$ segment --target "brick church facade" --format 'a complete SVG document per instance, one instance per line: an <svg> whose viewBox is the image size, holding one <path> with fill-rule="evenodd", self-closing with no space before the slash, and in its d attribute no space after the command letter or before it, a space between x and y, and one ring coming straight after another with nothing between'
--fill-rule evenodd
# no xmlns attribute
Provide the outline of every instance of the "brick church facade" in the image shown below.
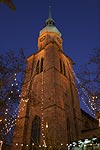
<svg viewBox="0 0 100 150"><path fill-rule="evenodd" d="M78 98L78 94L77 89L75 83L73 72L73 62L63 51L61 34L59 30L55 27L55 22L49 13L49 18L45 21L45 26L40 32L38 39L38 50L39 51L27 58L27 66L25 80L23 85L20 103L19 108L18 117L16 123L14 135L13 140L12 150L32 150L33 146L44 146L44 147L53 145L61 145L65 148L67 145L73 141L77 141L80 138L89 138L86 136L99 136L98 127L98 122L94 119L81 110ZM96 130L94 133L94 129Z"/></svg>

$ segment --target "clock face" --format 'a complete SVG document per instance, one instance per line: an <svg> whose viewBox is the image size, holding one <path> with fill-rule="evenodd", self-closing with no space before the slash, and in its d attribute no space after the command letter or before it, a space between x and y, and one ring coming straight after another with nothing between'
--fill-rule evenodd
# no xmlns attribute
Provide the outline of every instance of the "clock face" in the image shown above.
<svg viewBox="0 0 100 150"><path fill-rule="evenodd" d="M46 37L44 36L40 38L40 42L44 41Z"/></svg>

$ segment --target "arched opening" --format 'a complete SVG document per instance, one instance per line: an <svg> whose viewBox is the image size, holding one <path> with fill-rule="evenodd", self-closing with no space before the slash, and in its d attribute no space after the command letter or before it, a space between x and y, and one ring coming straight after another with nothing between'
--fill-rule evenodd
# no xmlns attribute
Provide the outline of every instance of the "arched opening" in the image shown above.
<svg viewBox="0 0 100 150"><path fill-rule="evenodd" d="M60 58L60 71L62 74L62 60Z"/></svg>
<svg viewBox="0 0 100 150"><path fill-rule="evenodd" d="M36 74L39 74L39 67L40 61L38 60L36 68Z"/></svg>
<svg viewBox="0 0 100 150"><path fill-rule="evenodd" d="M30 146L30 150L32 150L33 145L34 147L39 145L40 143L40 131L41 125L41 121L40 117L36 115L33 120L32 123L31 134L31 138L30 142L31 140Z"/></svg>
<svg viewBox="0 0 100 150"><path fill-rule="evenodd" d="M44 71L43 70L44 60L45 59L41 58L41 65L40 72Z"/></svg>
<svg viewBox="0 0 100 150"><path fill-rule="evenodd" d="M65 64L63 62L63 74L66 76Z"/></svg>
<svg viewBox="0 0 100 150"><path fill-rule="evenodd" d="M64 62L60 59L60 71L65 77L66 75L66 71Z"/></svg>

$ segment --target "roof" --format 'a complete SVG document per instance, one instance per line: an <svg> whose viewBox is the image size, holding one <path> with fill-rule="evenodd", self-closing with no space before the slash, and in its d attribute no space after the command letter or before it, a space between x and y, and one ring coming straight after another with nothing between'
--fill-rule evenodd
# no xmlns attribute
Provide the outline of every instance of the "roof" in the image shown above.
<svg viewBox="0 0 100 150"><path fill-rule="evenodd" d="M49 7L49 13L48 20L47 18L45 22L45 26L40 32L40 36L46 32L50 32L57 33L61 38L61 33L60 32L55 25L55 21L53 19L51 15L51 9L50 8L52 7Z"/></svg>

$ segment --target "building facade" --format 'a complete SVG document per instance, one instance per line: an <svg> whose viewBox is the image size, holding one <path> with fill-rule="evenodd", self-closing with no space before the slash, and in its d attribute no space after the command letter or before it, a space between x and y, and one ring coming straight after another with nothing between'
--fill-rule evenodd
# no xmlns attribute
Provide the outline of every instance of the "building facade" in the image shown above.
<svg viewBox="0 0 100 150"><path fill-rule="evenodd" d="M49 13L49 16L45 23L45 27L40 31L38 39L38 52L30 56L27 60L27 66L25 79L24 84L22 90L21 98L19 108L18 117L16 123L14 135L13 140L12 150L32 150L33 147L50 146L61 146L64 148L70 143L77 140L80 137L82 128L82 116L79 103L78 96L73 73L73 61L69 57L64 54L62 44L62 39L60 31L57 28L54 21Z"/></svg>

